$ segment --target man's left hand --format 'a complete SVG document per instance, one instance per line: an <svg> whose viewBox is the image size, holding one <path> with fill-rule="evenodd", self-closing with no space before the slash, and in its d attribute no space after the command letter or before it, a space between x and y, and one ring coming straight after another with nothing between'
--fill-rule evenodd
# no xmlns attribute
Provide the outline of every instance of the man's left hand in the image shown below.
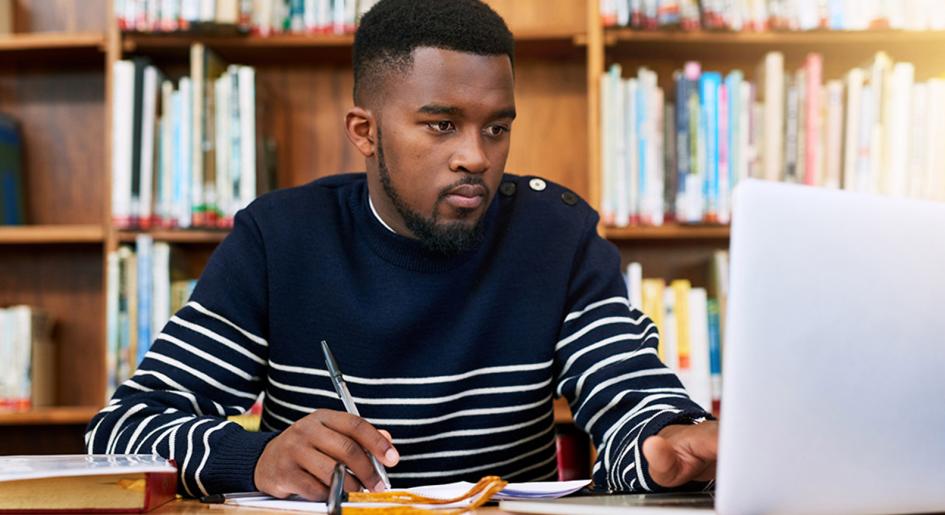
<svg viewBox="0 0 945 515"><path fill-rule="evenodd" d="M694 425L669 425L643 442L642 453L648 464L649 473L653 480L661 486L669 488L683 485L691 481L707 481L715 479L718 441L718 421L705 421Z"/></svg>

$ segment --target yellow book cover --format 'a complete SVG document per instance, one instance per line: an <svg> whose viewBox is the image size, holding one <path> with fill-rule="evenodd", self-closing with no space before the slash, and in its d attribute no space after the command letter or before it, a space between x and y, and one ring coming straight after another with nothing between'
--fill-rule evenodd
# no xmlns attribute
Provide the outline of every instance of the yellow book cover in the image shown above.
<svg viewBox="0 0 945 515"><path fill-rule="evenodd" d="M690 312L689 309L689 296L691 288L691 284L689 280L683 279L672 280L670 286L675 294L676 310L678 366L681 371L690 369L691 360Z"/></svg>
<svg viewBox="0 0 945 515"><path fill-rule="evenodd" d="M642 295L643 311L654 323L662 334L664 303L665 280L661 279L650 278L642 280ZM659 358L664 361L663 348L663 344L658 347Z"/></svg>

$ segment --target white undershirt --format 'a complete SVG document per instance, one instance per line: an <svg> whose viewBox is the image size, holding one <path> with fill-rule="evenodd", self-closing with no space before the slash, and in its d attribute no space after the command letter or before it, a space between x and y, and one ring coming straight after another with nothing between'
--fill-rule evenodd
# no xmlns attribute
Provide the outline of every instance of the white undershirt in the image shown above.
<svg viewBox="0 0 945 515"><path fill-rule="evenodd" d="M391 232L396 234L396 231L389 226L381 217L375 208L371 199L369 195L369 205L373 214L381 224Z"/></svg>

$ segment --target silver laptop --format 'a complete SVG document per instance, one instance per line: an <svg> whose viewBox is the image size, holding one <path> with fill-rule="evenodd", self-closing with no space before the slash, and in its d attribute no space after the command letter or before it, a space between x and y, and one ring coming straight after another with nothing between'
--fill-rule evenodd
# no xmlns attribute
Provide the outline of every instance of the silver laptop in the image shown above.
<svg viewBox="0 0 945 515"><path fill-rule="evenodd" d="M723 386L719 457L715 510L722 514L795 513L896 513L945 512L945 204L873 196L780 183L745 181L736 188L731 243L731 279L723 363ZM567 513L633 513L661 509L635 495L606 500L593 497L569 499ZM502 503L503 510L518 511L513 504ZM665 501L682 514L683 506Z"/></svg>

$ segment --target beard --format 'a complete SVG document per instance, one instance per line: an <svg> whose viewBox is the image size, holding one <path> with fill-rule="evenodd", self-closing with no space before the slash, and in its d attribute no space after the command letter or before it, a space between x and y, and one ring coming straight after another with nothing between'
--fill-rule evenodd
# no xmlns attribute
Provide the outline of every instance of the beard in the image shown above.
<svg viewBox="0 0 945 515"><path fill-rule="evenodd" d="M432 216L426 217L408 206L393 185L384 155L380 125L378 128L378 171L383 190L403 219L407 227L427 251L447 256L453 256L467 252L479 246L484 237L481 217L473 223L460 221L441 223L437 208L445 199L451 189L464 184L480 185L488 189L483 181L478 176L467 176L442 190L433 205ZM459 218L465 219L472 216L474 209L458 209Z"/></svg>

